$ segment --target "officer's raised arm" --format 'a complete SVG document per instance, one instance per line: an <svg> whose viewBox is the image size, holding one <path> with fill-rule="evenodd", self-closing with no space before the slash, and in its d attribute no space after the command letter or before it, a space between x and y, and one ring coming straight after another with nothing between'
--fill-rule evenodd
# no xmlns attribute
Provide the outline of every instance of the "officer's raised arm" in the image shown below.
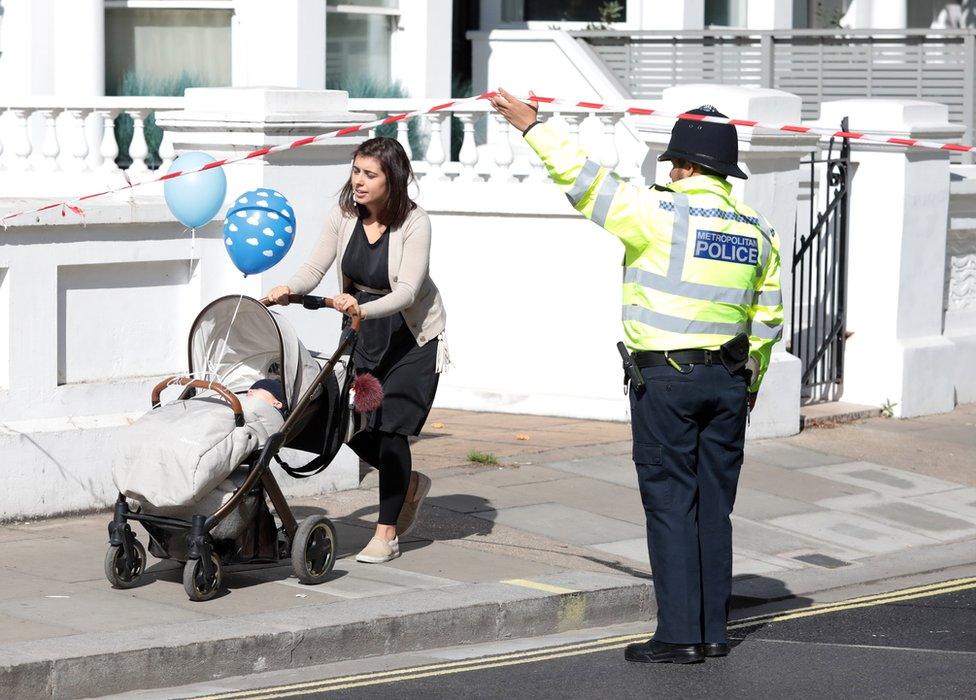
<svg viewBox="0 0 976 700"><path fill-rule="evenodd" d="M523 136L545 165L551 178L564 192L571 203L578 211L616 236L628 247L639 250L647 246L655 228L652 224L659 215L658 199L652 190L631 185L610 170L589 159L587 155L570 137L567 131L550 124L537 122L537 104L523 102L499 87L497 95L490 100L492 104Z"/></svg>

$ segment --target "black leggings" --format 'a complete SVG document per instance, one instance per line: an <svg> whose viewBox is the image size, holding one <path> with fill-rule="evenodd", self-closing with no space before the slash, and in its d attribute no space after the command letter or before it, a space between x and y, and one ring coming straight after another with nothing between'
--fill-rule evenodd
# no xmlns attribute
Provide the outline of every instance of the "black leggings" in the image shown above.
<svg viewBox="0 0 976 700"><path fill-rule="evenodd" d="M379 485L380 503L378 525L395 525L404 503L410 480L412 465L408 437L404 435L379 431L365 431L358 433L348 444L358 456L368 464L379 470Z"/></svg>

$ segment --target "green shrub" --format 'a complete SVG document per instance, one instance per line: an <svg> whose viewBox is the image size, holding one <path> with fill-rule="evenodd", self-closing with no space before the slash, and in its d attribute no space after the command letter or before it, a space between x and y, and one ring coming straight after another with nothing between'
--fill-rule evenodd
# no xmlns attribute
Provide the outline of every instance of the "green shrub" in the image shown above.
<svg viewBox="0 0 976 700"><path fill-rule="evenodd" d="M178 75L165 78L147 78L128 70L119 85L113 86L111 93L120 96L182 96L186 88L204 86L204 81L200 78L184 71ZM128 114L122 113L115 118L114 131L119 150L119 154L115 162L122 169L130 167L132 162L129 152L133 134L133 120ZM143 131L149 153L146 162L151 171L157 169L162 163L158 150L163 136L162 129L155 125L155 112L150 112L144 122Z"/></svg>

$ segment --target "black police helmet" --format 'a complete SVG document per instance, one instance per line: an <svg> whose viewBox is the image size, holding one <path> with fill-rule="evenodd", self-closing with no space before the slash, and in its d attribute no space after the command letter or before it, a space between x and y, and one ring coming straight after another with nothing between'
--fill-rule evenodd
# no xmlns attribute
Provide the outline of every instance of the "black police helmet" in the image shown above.
<svg viewBox="0 0 976 700"><path fill-rule="evenodd" d="M737 131L734 125L720 124L703 121L679 119L672 128L670 141L667 150L659 157L659 161L679 159L702 166L719 174L744 179L748 177L738 166L738 150ZM724 118L726 116L710 105L704 105L686 113Z"/></svg>

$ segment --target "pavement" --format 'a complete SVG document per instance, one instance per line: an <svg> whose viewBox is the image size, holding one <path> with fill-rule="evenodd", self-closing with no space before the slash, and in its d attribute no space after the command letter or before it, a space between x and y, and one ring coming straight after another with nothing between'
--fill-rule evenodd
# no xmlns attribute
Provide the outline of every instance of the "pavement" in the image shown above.
<svg viewBox="0 0 976 700"><path fill-rule="evenodd" d="M654 609L640 501L630 456L629 425L544 417L437 410L414 447L414 467L430 475L434 483L417 527L401 544L404 556L386 565L358 565L352 557L370 538L377 509L375 472L368 474L361 489L294 501L297 517L325 512L337 525L341 556L330 581L309 588L291 578L289 566L226 571L224 595L203 604L186 600L177 563L152 560L143 585L127 591L111 590L102 573L108 513L0 525L0 686L8 697L84 697L303 667L379 655L556 633L653 618ZM976 405L947 414L909 420L876 418L809 429L791 438L748 442L734 518L734 602L740 610L805 596L813 600L845 587L963 566L976 560ZM497 465L468 462L471 451L494 455Z"/></svg>

